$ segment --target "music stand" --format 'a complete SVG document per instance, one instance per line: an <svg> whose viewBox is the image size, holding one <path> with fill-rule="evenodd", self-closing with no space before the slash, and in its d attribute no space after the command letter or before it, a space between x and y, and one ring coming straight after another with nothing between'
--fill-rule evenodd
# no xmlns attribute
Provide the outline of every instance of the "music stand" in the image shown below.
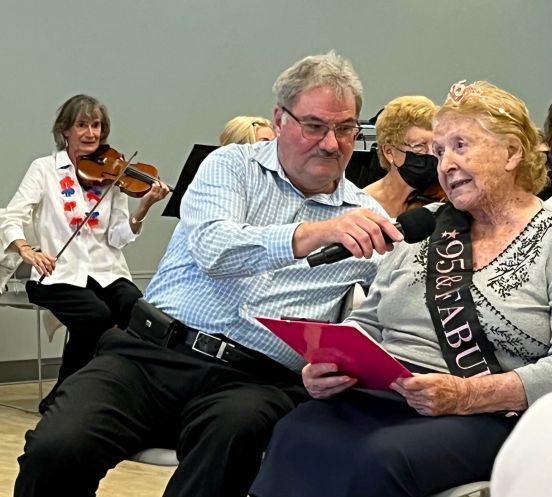
<svg viewBox="0 0 552 497"><path fill-rule="evenodd" d="M181 171L178 181L170 198L161 216L180 218L180 205L182 197L197 172L200 165L207 155L219 146L211 145L195 144L192 149Z"/></svg>
<svg viewBox="0 0 552 497"><path fill-rule="evenodd" d="M372 183L385 176L386 172L379 164L376 148L374 146L369 150L354 150L350 160L345 171L345 177L355 184L357 187L362 188Z"/></svg>

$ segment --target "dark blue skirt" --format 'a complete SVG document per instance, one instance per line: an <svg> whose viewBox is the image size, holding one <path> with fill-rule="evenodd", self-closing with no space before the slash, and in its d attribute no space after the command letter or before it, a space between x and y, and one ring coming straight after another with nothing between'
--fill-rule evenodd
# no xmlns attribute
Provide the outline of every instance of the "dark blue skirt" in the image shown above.
<svg viewBox="0 0 552 497"><path fill-rule="evenodd" d="M428 417L420 415L401 400L385 399L358 391L352 391L333 399L307 401L283 418L277 425L259 473L250 491L251 496L263 497L425 497L460 484L489 479L495 456L516 422L516 418L508 418L498 414Z"/></svg>

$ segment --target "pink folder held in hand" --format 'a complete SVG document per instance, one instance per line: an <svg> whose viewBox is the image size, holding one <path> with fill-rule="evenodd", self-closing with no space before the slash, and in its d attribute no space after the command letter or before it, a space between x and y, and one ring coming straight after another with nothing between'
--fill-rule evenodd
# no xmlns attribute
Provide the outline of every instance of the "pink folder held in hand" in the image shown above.
<svg viewBox="0 0 552 497"><path fill-rule="evenodd" d="M413 376L410 371L386 351L355 323L335 324L311 321L305 321L257 317L256 319L311 363L334 363L338 365L339 371L351 377L358 379L357 387L378 390L388 390L391 383L398 378Z"/></svg>

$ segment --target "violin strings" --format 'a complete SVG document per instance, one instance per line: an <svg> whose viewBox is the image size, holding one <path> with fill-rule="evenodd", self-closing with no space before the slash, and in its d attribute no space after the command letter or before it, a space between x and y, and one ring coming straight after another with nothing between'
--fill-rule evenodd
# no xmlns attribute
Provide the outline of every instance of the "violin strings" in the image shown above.
<svg viewBox="0 0 552 497"><path fill-rule="evenodd" d="M136 169L130 165L130 166L127 167L126 171L125 171L127 175L133 177L133 178L141 180L150 184L158 180L155 178L140 170Z"/></svg>

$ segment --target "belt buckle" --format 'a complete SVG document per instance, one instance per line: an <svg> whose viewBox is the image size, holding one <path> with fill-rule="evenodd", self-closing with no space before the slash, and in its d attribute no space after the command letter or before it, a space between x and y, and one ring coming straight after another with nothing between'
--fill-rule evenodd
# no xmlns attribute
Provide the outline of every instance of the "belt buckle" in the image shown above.
<svg viewBox="0 0 552 497"><path fill-rule="evenodd" d="M234 345L224 341L221 338L210 335L201 331L198 331L191 348L195 351L208 356L208 357L215 358L222 361L227 363L228 361L222 357L225 351L228 346L234 347ZM216 353L211 353L200 349L199 346L198 341L202 336L208 337L209 340L215 340L220 342L218 349Z"/></svg>

